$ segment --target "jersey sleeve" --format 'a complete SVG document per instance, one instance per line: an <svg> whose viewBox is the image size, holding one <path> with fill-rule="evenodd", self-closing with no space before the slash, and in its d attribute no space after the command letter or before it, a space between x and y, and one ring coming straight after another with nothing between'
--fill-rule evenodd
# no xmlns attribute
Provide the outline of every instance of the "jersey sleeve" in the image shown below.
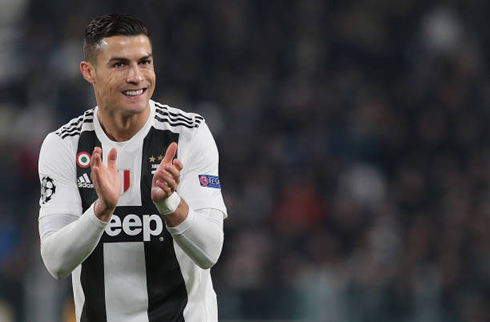
<svg viewBox="0 0 490 322"><path fill-rule="evenodd" d="M219 210L224 214L225 219L227 216L227 210L222 196L219 178L219 156L217 147L213 137L206 123L202 122L192 138L186 150L182 151L185 157L181 159L184 165L181 177L181 182L178 188L178 193L189 205L194 210L207 208L211 208Z"/></svg>
<svg viewBox="0 0 490 322"><path fill-rule="evenodd" d="M54 133L50 133L45 139L41 148L39 159L39 177L41 184L40 210L39 217L40 219L46 216L56 214L69 214L79 216L82 214L82 205L76 181L75 155L67 142Z"/></svg>

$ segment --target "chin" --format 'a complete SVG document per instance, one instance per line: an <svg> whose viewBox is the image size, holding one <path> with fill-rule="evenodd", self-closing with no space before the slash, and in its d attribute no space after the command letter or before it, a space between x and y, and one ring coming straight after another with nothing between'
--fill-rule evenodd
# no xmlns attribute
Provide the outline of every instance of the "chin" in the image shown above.
<svg viewBox="0 0 490 322"><path fill-rule="evenodd" d="M125 102L123 110L127 111L130 114L138 114L143 112L147 108L149 108L149 99L145 100L139 100L136 102Z"/></svg>

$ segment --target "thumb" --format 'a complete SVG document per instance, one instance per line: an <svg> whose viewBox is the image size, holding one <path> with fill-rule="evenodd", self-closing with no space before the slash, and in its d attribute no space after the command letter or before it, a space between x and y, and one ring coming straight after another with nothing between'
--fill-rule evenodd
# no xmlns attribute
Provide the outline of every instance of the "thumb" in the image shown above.
<svg viewBox="0 0 490 322"><path fill-rule="evenodd" d="M165 156L161 163L162 164L171 164L174 157L175 157L177 150L177 143L173 142L172 142L167 149L166 152Z"/></svg>
<svg viewBox="0 0 490 322"><path fill-rule="evenodd" d="M109 153L108 156L107 162L109 170L110 169L114 169L116 168L117 150L114 148L112 148Z"/></svg>

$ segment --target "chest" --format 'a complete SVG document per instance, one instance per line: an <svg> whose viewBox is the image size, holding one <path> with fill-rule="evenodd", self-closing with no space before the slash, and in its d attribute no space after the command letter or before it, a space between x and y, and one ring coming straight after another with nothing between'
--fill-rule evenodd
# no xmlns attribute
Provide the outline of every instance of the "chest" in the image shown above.
<svg viewBox="0 0 490 322"><path fill-rule="evenodd" d="M152 128L144 138L138 141L133 141L126 144L119 144L115 142L101 142L94 131L90 131L82 132L78 144L76 157L77 181L84 211L97 199L97 195L91 181L91 173L90 160L93 149L97 146L102 148L104 164L107 164L107 154L112 148L116 148L118 153L116 163L121 184L120 195L118 206L141 206L151 203L150 189L154 172L162 160L168 146L173 142L178 142L179 134L166 130L159 130Z"/></svg>

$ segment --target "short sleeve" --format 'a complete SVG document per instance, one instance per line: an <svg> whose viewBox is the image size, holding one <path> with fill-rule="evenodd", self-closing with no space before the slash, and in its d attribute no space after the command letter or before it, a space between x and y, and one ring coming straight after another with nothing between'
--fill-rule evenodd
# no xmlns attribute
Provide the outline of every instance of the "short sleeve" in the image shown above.
<svg viewBox="0 0 490 322"><path fill-rule="evenodd" d="M217 147L213 137L206 123L202 122L187 147L178 147L183 149L183 158L180 160L184 163L184 167L181 177L181 182L178 189L179 194L189 205L193 210L208 208L218 209L223 212L226 219L227 211L221 192L221 187L219 179L219 156Z"/></svg>
<svg viewBox="0 0 490 322"><path fill-rule="evenodd" d="M69 144L54 133L50 133L43 142L39 157L39 177L41 185L40 209L39 218L50 215L57 214L68 214L80 216L82 212L82 208L81 201L76 182L75 156L71 150Z"/></svg>

